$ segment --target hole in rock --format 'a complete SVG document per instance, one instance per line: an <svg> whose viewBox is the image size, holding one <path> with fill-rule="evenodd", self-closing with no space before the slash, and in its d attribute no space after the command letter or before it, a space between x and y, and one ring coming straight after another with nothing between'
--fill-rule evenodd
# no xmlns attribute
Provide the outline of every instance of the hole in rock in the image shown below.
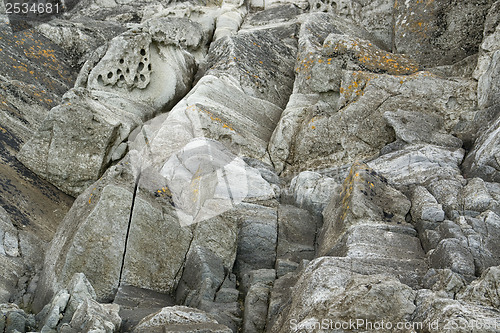
<svg viewBox="0 0 500 333"><path fill-rule="evenodd" d="M113 77L113 73L111 72L109 72L107 76L108 79L111 79Z"/></svg>
<svg viewBox="0 0 500 333"><path fill-rule="evenodd" d="M140 52L141 55L144 56L146 55L146 53L145 49L141 49Z"/></svg>
<svg viewBox="0 0 500 333"><path fill-rule="evenodd" d="M140 62L138 66L138 71L141 72L144 68L144 63L142 62Z"/></svg>

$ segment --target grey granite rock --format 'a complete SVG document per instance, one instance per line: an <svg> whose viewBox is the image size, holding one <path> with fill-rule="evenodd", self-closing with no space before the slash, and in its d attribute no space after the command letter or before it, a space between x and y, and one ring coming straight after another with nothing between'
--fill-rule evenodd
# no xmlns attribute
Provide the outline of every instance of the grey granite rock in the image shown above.
<svg viewBox="0 0 500 333"><path fill-rule="evenodd" d="M143 319L132 331L134 333L144 333L149 332L153 333L168 332L178 332L193 333L203 331L209 333L231 333L232 331L226 326L220 324L208 314L200 310L195 309L182 306L176 306L172 307L166 307L155 313Z"/></svg>
<svg viewBox="0 0 500 333"><path fill-rule="evenodd" d="M452 299L447 297L443 297L430 290L425 289L418 291L415 301L416 309L413 319L416 322L421 323L422 327L427 327L429 332L435 333L448 329L458 332L486 332L495 332L499 323L498 318L498 312L491 308L484 307L469 303Z"/></svg>
<svg viewBox="0 0 500 333"><path fill-rule="evenodd" d="M426 188L421 186L417 186L413 191L411 212L413 220L424 220L432 222L438 222L443 221L445 217L445 213L442 209L442 205L439 205L434 197L429 192Z"/></svg>
<svg viewBox="0 0 500 333"><path fill-rule="evenodd" d="M294 261L298 263L303 259L310 260L314 258L315 250L315 245L317 230L317 221L308 211L289 205L280 205L278 209L278 230L276 255L278 259L286 259Z"/></svg>
<svg viewBox="0 0 500 333"><path fill-rule="evenodd" d="M412 55L422 64L428 66L451 64L477 52L482 40L483 26L485 18L492 1L486 0L478 0L465 3L452 1L430 2L396 2L394 12L395 21L394 40L394 46L398 52Z"/></svg>
<svg viewBox="0 0 500 333"><path fill-rule="evenodd" d="M325 257L316 259L308 265L289 295L289 302L279 313L277 318L269 332L298 332L309 329L321 322L324 317L336 322L349 322L350 318L364 319L364 323L376 320L393 321L409 321L415 309L414 301L416 293L409 287L401 283L395 278L382 275L360 275L336 266L334 258ZM360 325L359 329L366 329ZM321 288L316 287L321 284Z"/></svg>

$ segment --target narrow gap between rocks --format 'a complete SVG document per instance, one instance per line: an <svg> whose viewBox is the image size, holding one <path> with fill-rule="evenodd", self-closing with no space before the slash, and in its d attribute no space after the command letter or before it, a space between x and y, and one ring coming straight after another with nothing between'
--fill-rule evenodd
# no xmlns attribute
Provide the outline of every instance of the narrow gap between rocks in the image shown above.
<svg viewBox="0 0 500 333"><path fill-rule="evenodd" d="M130 213L125 240L124 248L121 265L119 279L118 288L120 288L122 281L123 270L124 268L129 237L132 221L135 202L137 194L138 186L140 180L141 174L139 170L139 173L137 177L135 182L132 200L130 209Z"/></svg>

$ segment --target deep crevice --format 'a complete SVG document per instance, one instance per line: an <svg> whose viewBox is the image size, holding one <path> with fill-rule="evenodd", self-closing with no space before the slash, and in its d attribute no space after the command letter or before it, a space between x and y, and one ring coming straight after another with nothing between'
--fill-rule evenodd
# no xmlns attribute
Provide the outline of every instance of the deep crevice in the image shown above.
<svg viewBox="0 0 500 333"><path fill-rule="evenodd" d="M135 204L135 200L137 195L138 186L141 175L140 172L137 177L135 182L132 200L131 205L130 212L125 241L124 249L120 271L118 287L118 289L121 285L122 281L122 277L125 264L125 261L128 243L131 226L133 215L134 208Z"/></svg>

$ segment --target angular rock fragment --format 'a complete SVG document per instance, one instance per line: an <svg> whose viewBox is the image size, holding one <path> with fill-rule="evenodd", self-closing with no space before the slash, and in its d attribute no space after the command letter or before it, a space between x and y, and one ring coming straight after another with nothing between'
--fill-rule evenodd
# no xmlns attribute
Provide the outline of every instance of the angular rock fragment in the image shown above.
<svg viewBox="0 0 500 333"><path fill-rule="evenodd" d="M233 331L226 326L220 324L208 314L200 310L195 309L182 306L175 306L173 307L166 307L159 311L143 319L132 331L134 333L149 333L172 332L198 332L201 330L208 333L230 333Z"/></svg>

